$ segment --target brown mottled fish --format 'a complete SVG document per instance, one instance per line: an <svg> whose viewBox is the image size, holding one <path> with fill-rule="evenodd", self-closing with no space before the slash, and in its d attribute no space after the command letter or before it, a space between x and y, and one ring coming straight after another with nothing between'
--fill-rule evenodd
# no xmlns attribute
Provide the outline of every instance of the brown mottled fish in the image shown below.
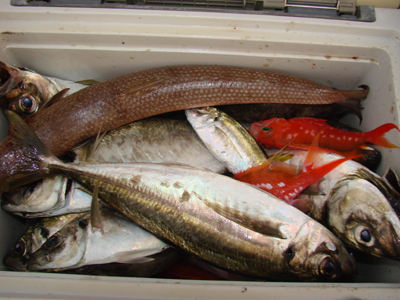
<svg viewBox="0 0 400 300"><path fill-rule="evenodd" d="M183 65L181 66L171 66L149 69L117 77L85 88L42 110L27 121L28 124L55 155L61 156L78 144L100 132L106 131L143 118L167 112L197 107L249 103L267 103L322 104L341 103L350 98L361 98L359 91L339 91L313 81L291 75L264 70L240 67L213 65ZM0 144L0 191L5 191L37 179L43 172L33 172L41 168L25 154L24 146L18 145L14 137L8 137Z"/></svg>

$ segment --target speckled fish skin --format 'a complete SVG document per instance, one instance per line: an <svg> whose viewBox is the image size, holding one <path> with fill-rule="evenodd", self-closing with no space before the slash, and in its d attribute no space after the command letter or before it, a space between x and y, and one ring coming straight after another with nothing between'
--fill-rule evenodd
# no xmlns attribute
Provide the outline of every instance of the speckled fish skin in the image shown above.
<svg viewBox="0 0 400 300"><path fill-rule="evenodd" d="M247 130L232 118L218 109L211 107L204 107L185 110L186 115L188 120L198 135L210 151L218 159L226 166L230 172L234 174L245 171L250 168L264 163L267 159L265 155L258 145L253 137L249 134Z"/></svg>
<svg viewBox="0 0 400 300"><path fill-rule="evenodd" d="M314 184L297 197L307 201L309 210L307 214L316 220L324 224L349 246L371 255L400 260L400 219L396 212L391 206L391 202L399 203L400 195L390 184L386 179L374 173L357 162L350 160L343 163L326 175L318 182ZM294 155L286 162L296 165L302 165L308 151L284 149L284 153L288 153ZM319 153L321 164L340 158L337 154ZM371 239L361 238L361 233L366 230ZM276 150L269 150L267 155L272 155Z"/></svg>
<svg viewBox="0 0 400 300"><path fill-rule="evenodd" d="M181 66L172 66L150 69L117 77L88 87L77 92L41 111L29 119L28 123L55 155L61 156L75 146L100 132L106 131L143 118L171 111L198 107L220 105L248 103L291 103L320 104L339 103L347 98L342 92L303 78L269 71L241 67L206 65L185 65ZM39 169L32 160L24 154L24 149L17 145L14 138L8 137L0 144L0 193L13 187L8 184L19 174L24 174ZM37 178L25 177L26 183Z"/></svg>

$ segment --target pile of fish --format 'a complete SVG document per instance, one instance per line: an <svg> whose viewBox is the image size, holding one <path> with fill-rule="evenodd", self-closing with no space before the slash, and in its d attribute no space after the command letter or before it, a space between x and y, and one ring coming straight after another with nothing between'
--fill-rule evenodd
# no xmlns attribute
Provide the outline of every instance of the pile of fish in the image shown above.
<svg viewBox="0 0 400 300"><path fill-rule="evenodd" d="M372 158L376 168L376 151L361 143L346 151L347 157L339 156L324 140L334 133L325 123L316 119L333 114L336 121L346 114L355 114L361 119L361 100L367 97L368 87L352 91L339 91L306 79L264 70L225 66L175 66L150 69L126 75L88 86L79 86L75 92L68 94L68 83L63 86L29 70L0 63L0 106L10 122L10 134L0 145L0 191L2 195L2 208L8 212L26 218L39 218L19 240L4 259L4 265L12 270L29 271L44 271L93 272L104 275L153 276L168 269L182 257L201 260L204 267L219 273L225 270L228 278L299 281L350 281L357 275L356 263L349 249L356 249L372 255L399 260L400 251L400 220L398 214L399 195L396 174L388 172L388 181L353 159ZM261 123L266 115L260 111L273 112L270 118L291 118L304 117L299 111L308 113L302 120L322 124L325 128L285 131L274 123ZM385 132L398 127L393 124L386 124L370 134L335 132L335 138L345 136L349 140L356 139L389 147L398 147L384 138ZM234 112L256 104L257 115L237 117ZM259 144L272 132L282 137L274 137L278 148ZM294 143L294 138L304 132L312 134L308 145ZM248 130L244 123L249 121L255 123Z"/></svg>

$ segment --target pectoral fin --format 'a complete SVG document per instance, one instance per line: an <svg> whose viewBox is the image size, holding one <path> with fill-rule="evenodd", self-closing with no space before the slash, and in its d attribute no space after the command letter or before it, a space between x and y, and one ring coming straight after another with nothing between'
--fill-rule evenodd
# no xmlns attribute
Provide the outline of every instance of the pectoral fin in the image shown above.
<svg viewBox="0 0 400 300"><path fill-rule="evenodd" d="M91 225L93 229L97 229L101 231L102 234L104 234L104 227L99 206L98 193L99 191L100 181L97 181L94 188L92 197L91 210Z"/></svg>
<svg viewBox="0 0 400 300"><path fill-rule="evenodd" d="M221 204L209 201L196 193L195 193L198 198L209 207L217 213L233 222L234 222L248 229L252 230L261 234L282 239L286 239L285 235L280 229L280 227L285 225L284 223L276 220L258 219L256 215L250 214L236 209L221 205Z"/></svg>

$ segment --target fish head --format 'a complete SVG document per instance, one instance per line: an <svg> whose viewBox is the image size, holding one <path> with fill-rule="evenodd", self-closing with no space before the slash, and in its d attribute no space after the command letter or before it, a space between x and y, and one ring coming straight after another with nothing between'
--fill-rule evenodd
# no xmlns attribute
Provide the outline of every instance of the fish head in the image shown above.
<svg viewBox="0 0 400 300"><path fill-rule="evenodd" d="M28 271L28 263L31 259L32 255L46 243L50 237L55 234L74 219L78 218L83 214L69 214L67 215L61 216L54 218L43 218L34 223L14 245L6 255L3 260L4 266L11 270L22 271Z"/></svg>
<svg viewBox="0 0 400 300"><path fill-rule="evenodd" d="M4 63L0 61L0 78L3 83L0 88L0 106L3 110L12 110L23 118L25 118L37 112L54 95L60 91L60 87L52 80L30 70L22 68L17 68Z"/></svg>
<svg viewBox="0 0 400 300"><path fill-rule="evenodd" d="M44 212L53 210L65 206L65 195L68 191L67 186L67 180L61 176L49 176L44 179L25 185L13 191L3 193L2 198L2 208L7 211L20 216L27 217L31 214Z"/></svg>
<svg viewBox="0 0 400 300"><path fill-rule="evenodd" d="M393 190L386 180L371 172L363 171L347 176L333 187L332 191L326 204L328 223L329 228L345 243L351 247L375 256L400 260L400 222L399 217L391 206L389 201L391 197L399 197L398 193Z"/></svg>
<svg viewBox="0 0 400 300"><path fill-rule="evenodd" d="M185 110L185 113L188 120L192 127L196 129L202 129L202 128L211 126L215 123L219 121L223 113L217 109L213 107L204 107L200 108L196 108L190 109Z"/></svg>
<svg viewBox="0 0 400 300"><path fill-rule="evenodd" d="M328 281L351 280L357 275L357 270L355 261L352 255L348 253L345 247L342 243L333 233L316 221L311 219L304 223L301 228L284 253L284 258L293 273L303 280L312 281Z"/></svg>
<svg viewBox="0 0 400 300"><path fill-rule="evenodd" d="M84 258L87 243L91 228L90 223L90 213L81 213L78 217L73 219L52 235L48 237L38 250L31 254L26 264L26 270L31 271L58 270L75 266Z"/></svg>
<svg viewBox="0 0 400 300"><path fill-rule="evenodd" d="M252 123L249 130L250 132L257 141L263 143L266 147L272 146L276 146L276 140L280 138L281 135L290 125L285 119L281 118L273 118L258 122Z"/></svg>

